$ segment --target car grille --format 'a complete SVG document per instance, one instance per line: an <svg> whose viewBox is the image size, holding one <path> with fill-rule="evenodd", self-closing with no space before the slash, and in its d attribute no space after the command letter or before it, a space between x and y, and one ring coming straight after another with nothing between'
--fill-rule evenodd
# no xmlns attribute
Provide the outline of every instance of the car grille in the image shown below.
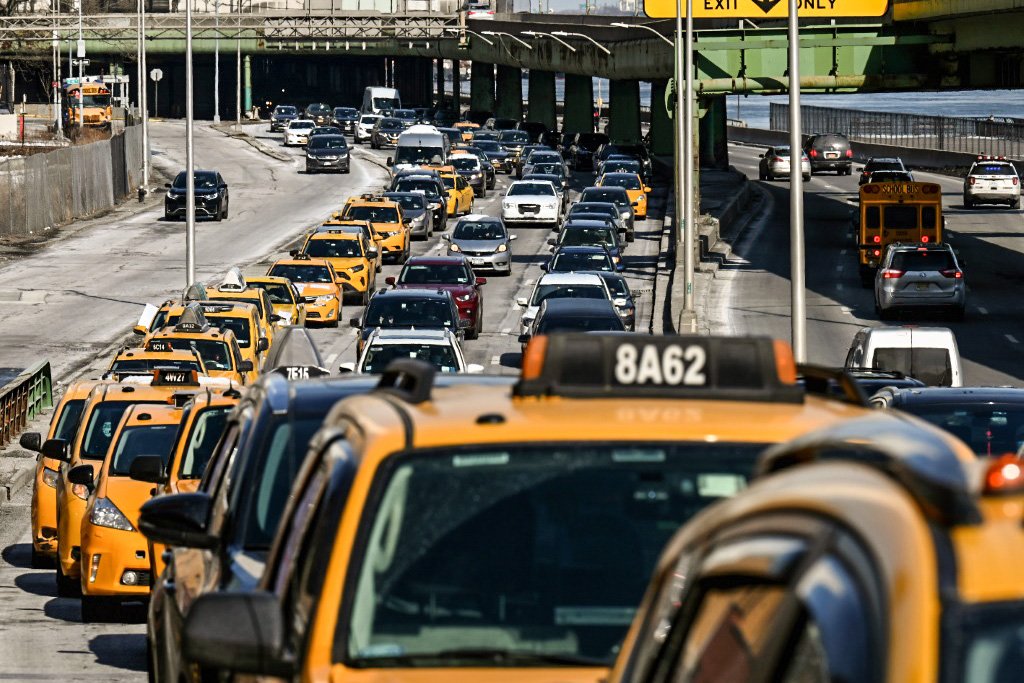
<svg viewBox="0 0 1024 683"><path fill-rule="evenodd" d="M490 251L479 251L461 250L461 253L468 257L478 257L491 256L496 252Z"/></svg>

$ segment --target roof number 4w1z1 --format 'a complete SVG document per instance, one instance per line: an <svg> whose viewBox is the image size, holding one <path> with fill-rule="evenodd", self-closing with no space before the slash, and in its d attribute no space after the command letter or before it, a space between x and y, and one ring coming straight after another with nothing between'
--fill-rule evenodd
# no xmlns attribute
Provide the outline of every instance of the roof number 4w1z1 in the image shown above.
<svg viewBox="0 0 1024 683"><path fill-rule="evenodd" d="M660 348L656 345L650 344L639 346L631 344L623 344L616 349L614 376L617 382L624 385L645 384L668 385L703 386L708 382L705 372L706 351L702 346L694 345L683 346L672 344Z"/></svg>

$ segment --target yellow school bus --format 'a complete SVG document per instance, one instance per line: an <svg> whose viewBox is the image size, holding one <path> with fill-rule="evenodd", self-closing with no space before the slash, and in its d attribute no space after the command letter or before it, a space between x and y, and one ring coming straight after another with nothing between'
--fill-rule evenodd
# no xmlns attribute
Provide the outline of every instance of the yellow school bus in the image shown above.
<svg viewBox="0 0 1024 683"><path fill-rule="evenodd" d="M869 183L861 187L859 192L860 206L857 219L859 272L863 283L867 286L874 282L874 274L888 244L895 242L928 243L942 243L944 220L942 213L941 187L938 183L916 182L888 182L884 183Z"/></svg>
<svg viewBox="0 0 1024 683"><path fill-rule="evenodd" d="M78 116L82 114L82 122L84 126L97 127L110 127L112 118L111 94L108 87L102 83L88 81L83 83L73 82L65 82L64 112L65 126L78 126Z"/></svg>

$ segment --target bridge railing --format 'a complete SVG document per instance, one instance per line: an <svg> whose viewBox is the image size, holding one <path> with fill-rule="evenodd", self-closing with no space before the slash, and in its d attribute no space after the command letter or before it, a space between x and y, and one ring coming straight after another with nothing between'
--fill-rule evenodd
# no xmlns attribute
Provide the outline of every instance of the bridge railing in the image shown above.
<svg viewBox="0 0 1024 683"><path fill-rule="evenodd" d="M1024 120L1005 117L976 118L933 116L891 112L876 112L813 106L801 106L801 116L803 131L808 134L829 132L842 133L854 140L886 145L983 155L998 155L1017 159L1024 158ZM789 108L788 104L772 102L769 110L770 128L774 130L789 130Z"/></svg>
<svg viewBox="0 0 1024 683"><path fill-rule="evenodd" d="M43 361L25 371L0 390L0 448L8 443L46 408L52 407L53 401L51 371L49 361Z"/></svg>
<svg viewBox="0 0 1024 683"><path fill-rule="evenodd" d="M147 12L158 14L175 13L184 13L190 1L193 12L201 14L219 14L227 16L235 14L279 14L342 15L355 12L377 12L387 14L425 13L442 14L456 14L464 3L459 0L146 0ZM126 13L133 14L137 12L137 4L131 0L115 0L111 2L100 0L84 0L83 8L86 14Z"/></svg>

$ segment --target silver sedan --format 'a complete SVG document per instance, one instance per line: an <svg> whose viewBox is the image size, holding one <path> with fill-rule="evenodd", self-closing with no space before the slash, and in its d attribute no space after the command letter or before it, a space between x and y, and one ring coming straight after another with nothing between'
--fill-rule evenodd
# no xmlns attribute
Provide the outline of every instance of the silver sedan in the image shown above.
<svg viewBox="0 0 1024 683"><path fill-rule="evenodd" d="M772 181L778 178L789 178L791 171L791 160L790 145L769 147L764 154L760 155L759 170L759 179ZM801 152L801 167L803 180L811 180L811 165L806 153Z"/></svg>

